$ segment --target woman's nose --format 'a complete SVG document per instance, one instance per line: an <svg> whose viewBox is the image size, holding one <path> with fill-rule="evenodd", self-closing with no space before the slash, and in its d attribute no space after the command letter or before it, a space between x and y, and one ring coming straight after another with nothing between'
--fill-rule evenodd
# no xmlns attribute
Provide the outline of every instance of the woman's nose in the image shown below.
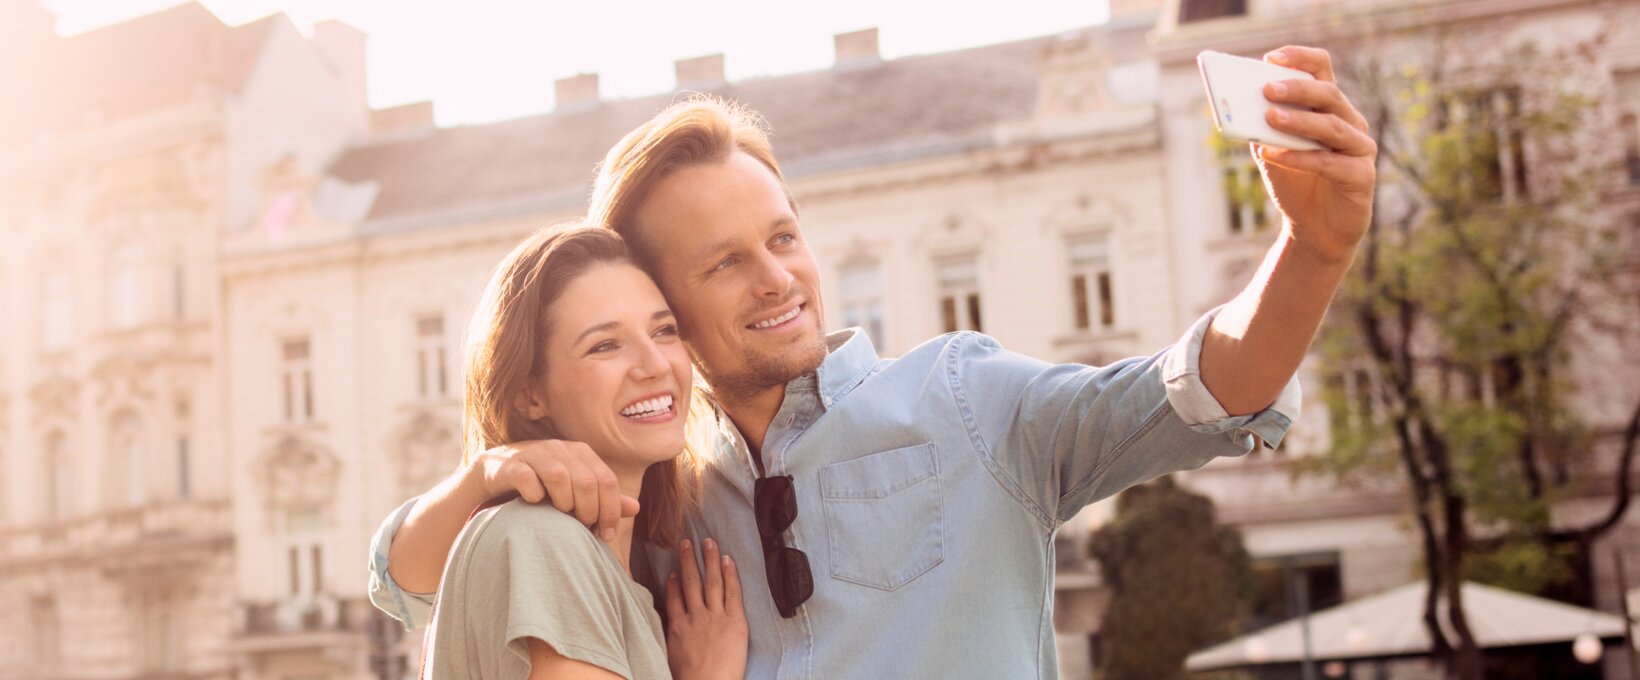
<svg viewBox="0 0 1640 680"><path fill-rule="evenodd" d="M664 374L667 362L658 345L653 339L646 339L640 344L637 360L633 365L631 372L634 378L640 380L651 379L660 375Z"/></svg>

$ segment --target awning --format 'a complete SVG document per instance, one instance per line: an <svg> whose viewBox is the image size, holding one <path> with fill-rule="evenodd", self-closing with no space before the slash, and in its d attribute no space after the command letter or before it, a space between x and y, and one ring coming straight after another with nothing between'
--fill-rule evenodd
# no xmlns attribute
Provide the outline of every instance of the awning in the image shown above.
<svg viewBox="0 0 1640 680"><path fill-rule="evenodd" d="M1422 620L1426 584L1422 580L1309 615L1312 659L1319 661L1414 656L1430 653L1431 643ZM1623 637L1625 621L1620 616L1466 581L1461 588L1468 621L1480 647L1493 648L1567 642L1587 633L1599 638ZM1272 664L1295 663L1303 660L1303 639L1300 619L1295 619L1198 651L1186 660L1189 672Z"/></svg>

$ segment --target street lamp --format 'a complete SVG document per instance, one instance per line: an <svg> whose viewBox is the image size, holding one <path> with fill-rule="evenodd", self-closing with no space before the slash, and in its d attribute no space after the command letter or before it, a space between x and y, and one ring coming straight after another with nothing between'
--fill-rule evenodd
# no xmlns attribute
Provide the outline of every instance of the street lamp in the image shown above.
<svg viewBox="0 0 1640 680"><path fill-rule="evenodd" d="M1572 644L1574 657L1580 662L1586 664L1593 664L1599 661L1603 654L1603 645L1599 638L1592 634L1585 633L1576 637Z"/></svg>

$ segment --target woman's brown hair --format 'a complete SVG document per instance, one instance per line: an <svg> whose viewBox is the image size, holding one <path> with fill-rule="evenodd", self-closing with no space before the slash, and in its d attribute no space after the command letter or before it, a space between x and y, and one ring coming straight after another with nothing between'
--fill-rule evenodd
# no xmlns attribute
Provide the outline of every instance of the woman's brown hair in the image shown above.
<svg viewBox="0 0 1640 680"><path fill-rule="evenodd" d="M544 228L530 235L506 256L493 273L469 327L464 384L463 427L463 464L488 448L530 440L559 438L547 418L533 421L514 409L515 397L530 381L539 380L550 370L544 350L551 327L548 311L572 281L597 265L615 263L636 266L623 240L615 232L574 222ZM716 420L698 392L691 385L686 424L686 447L679 456L651 466L645 475L635 535L661 545L673 545L681 533L682 518L698 505L705 453L711 451L711 442L702 439Z"/></svg>

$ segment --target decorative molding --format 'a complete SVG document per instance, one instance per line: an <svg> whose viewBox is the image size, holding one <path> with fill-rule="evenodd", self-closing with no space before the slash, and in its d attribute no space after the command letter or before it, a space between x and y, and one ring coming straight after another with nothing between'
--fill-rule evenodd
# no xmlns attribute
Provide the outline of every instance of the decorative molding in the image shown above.
<svg viewBox="0 0 1640 680"><path fill-rule="evenodd" d="M459 423L431 408L423 408L416 411L389 435L387 445L388 467L395 471L394 492L402 499L426 491L456 468L461 459L461 440Z"/></svg>
<svg viewBox="0 0 1640 680"><path fill-rule="evenodd" d="M287 433L259 455L253 469L267 505L274 510L305 507L326 507L335 499L341 465L339 459L323 445L304 437Z"/></svg>
<svg viewBox="0 0 1640 680"><path fill-rule="evenodd" d="M48 424L54 423L65 424L73 422L78 411L78 401L80 389L78 382L62 374L54 374L42 379L30 389L29 396L34 408L33 423L42 430Z"/></svg>

